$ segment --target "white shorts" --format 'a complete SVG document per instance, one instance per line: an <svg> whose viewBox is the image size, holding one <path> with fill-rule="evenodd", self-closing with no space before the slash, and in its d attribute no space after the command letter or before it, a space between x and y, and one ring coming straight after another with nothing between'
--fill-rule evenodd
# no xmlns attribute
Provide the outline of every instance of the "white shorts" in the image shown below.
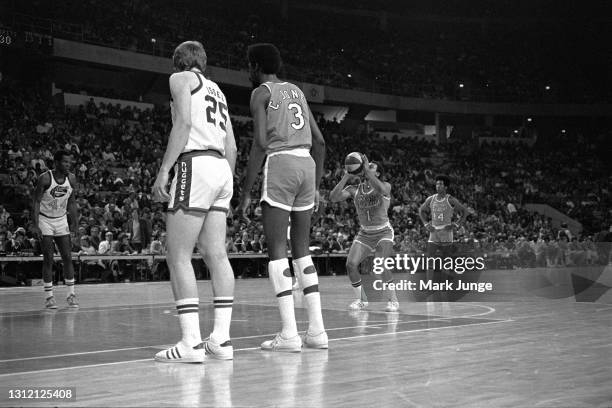
<svg viewBox="0 0 612 408"><path fill-rule="evenodd" d="M63 236L70 235L70 232L66 215L54 218L47 217L40 213L38 225L41 231L43 236L49 236L58 237Z"/></svg>
<svg viewBox="0 0 612 408"><path fill-rule="evenodd" d="M168 212L174 212L180 209L205 213L212 211L228 212L233 192L233 177L227 160L215 151L195 151L181 154L174 167L175 175L170 188L170 200L168 208Z"/></svg>

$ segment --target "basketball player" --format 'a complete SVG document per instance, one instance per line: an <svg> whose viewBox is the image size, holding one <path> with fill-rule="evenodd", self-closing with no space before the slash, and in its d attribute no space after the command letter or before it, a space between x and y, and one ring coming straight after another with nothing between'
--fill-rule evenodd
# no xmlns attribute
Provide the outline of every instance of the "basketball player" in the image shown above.
<svg viewBox="0 0 612 408"><path fill-rule="evenodd" d="M72 264L70 231L77 232L78 216L76 202L72 194L76 183L76 176L69 172L73 157L67 151L59 150L54 155L54 169L41 174L38 179L33 199L33 223L32 232L41 238L41 248L43 255L43 265L42 270L45 295L46 293L45 305L46 309L57 309L57 304L53 292L53 270L54 243L56 244L62 259L64 281L68 289L67 303L70 308L78 308L79 306L75 292L74 268ZM70 228L68 222L68 213L70 222Z"/></svg>
<svg viewBox="0 0 612 408"><path fill-rule="evenodd" d="M355 205L361 229L352 244L347 257L346 267L356 298L348 307L352 310L365 310L368 305L366 294L362 289L359 266L368 255L374 252L376 257L385 258L393 256L394 232L389 221L388 212L391 196L391 184L379 179L383 171L382 166L375 162L370 163L365 155L362 155L363 163L362 178L357 186L347 184L354 176L345 171L344 176L330 193L330 201L335 202L343 201L352 198ZM394 290L387 290L388 302L386 308L386 312L397 312L400 307ZM391 271L384 269L383 276L384 281L389 283L393 281Z"/></svg>
<svg viewBox="0 0 612 408"><path fill-rule="evenodd" d="M182 339L174 346L156 354L155 361L173 363L203 362L205 354L218 359L228 360L233 358L233 349L229 332L233 303L234 275L225 250L226 219L233 190L233 175L237 151L225 96L216 84L203 76L207 59L204 48L199 42L188 41L179 45L174 52L173 61L176 72L170 78L172 118L173 123L166 151L153 188L153 194L156 201L169 201L167 220L167 261L182 334ZM211 273L214 301L214 328L209 338L202 343L199 324L199 299L195 276L191 261L193 249L196 243ZM174 177L169 192L167 191L168 173L174 166Z"/></svg>
<svg viewBox="0 0 612 408"><path fill-rule="evenodd" d="M458 200L446 192L450 184L449 176L443 175L436 176L436 194L429 196L419 208L419 215L425 227L429 233L427 245L427 256L444 258L452 255L454 237L452 232L459 227L462 220L467 214L467 210ZM459 218L454 224L452 220L455 210L459 211ZM435 271L426 270L428 280L433 278ZM426 213L430 213L430 221L427 217ZM437 278L443 278L439 274Z"/></svg>
<svg viewBox="0 0 612 408"><path fill-rule="evenodd" d="M279 304L283 330L273 339L262 343L262 349L271 351L300 352L302 346L324 349L328 348L328 338L323 324L317 274L309 252L310 221L313 210L318 204L318 188L322 175L325 150L325 141L310 110L303 92L295 85L278 79L281 62L279 50L273 44L257 44L249 46L247 54L251 80L255 86L250 103L254 124L254 137L247 172L237 213L244 217L249 206L251 190L265 156L261 202L263 222L270 260L268 267L269 276ZM291 220L290 241L296 276L303 291L308 312L309 326L303 339L298 336L292 292L292 280L287 255L287 231L289 219Z"/></svg>

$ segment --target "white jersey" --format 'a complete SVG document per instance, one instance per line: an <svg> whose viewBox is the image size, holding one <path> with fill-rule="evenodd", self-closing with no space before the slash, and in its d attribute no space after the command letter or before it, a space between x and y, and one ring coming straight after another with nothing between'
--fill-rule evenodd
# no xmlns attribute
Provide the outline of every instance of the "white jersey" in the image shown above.
<svg viewBox="0 0 612 408"><path fill-rule="evenodd" d="M199 86L191 91L191 127L188 139L182 153L197 150L215 150L219 152L224 156L225 138L228 131L232 132L227 103L225 96L216 83L207 79L200 72L188 71L195 75L199 81Z"/></svg>
<svg viewBox="0 0 612 408"><path fill-rule="evenodd" d="M51 177L51 182L49 187L44 192L40 204L40 214L48 218L57 218L65 216L66 214L68 200L73 190L73 188L70 183L68 175L66 175L65 180L60 185L56 180L52 171L48 170Z"/></svg>

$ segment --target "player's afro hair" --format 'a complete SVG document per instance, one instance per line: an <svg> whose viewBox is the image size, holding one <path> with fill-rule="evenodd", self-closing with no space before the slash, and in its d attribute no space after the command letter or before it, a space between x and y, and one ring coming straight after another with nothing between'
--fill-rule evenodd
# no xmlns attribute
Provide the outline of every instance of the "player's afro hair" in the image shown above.
<svg viewBox="0 0 612 408"><path fill-rule="evenodd" d="M197 68L204 73L207 61L207 56L203 46L200 42L194 41L186 41L177 46L173 55L173 63L175 68L179 71L191 70L193 68Z"/></svg>
<svg viewBox="0 0 612 408"><path fill-rule="evenodd" d="M261 72L265 74L277 74L280 70L282 63L280 52L276 46L270 43L257 43L249 46L247 52L248 61L252 64L258 64Z"/></svg>
<svg viewBox="0 0 612 408"><path fill-rule="evenodd" d="M65 150L59 150L55 152L53 158L55 163L56 162L61 162L65 156L71 156L71 153Z"/></svg>
<svg viewBox="0 0 612 408"><path fill-rule="evenodd" d="M447 175L441 174L442 175L438 175L435 179L435 181L442 181L444 185L444 186L448 188L450 185L450 179Z"/></svg>

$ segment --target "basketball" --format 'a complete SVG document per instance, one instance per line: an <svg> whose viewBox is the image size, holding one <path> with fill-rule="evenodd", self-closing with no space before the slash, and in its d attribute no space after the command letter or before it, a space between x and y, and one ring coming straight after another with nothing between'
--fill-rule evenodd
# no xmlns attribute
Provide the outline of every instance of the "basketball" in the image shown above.
<svg viewBox="0 0 612 408"><path fill-rule="evenodd" d="M350 152L346 157L344 162L345 170L350 174L357 174L361 171L363 167L363 163L362 154L358 152Z"/></svg>

